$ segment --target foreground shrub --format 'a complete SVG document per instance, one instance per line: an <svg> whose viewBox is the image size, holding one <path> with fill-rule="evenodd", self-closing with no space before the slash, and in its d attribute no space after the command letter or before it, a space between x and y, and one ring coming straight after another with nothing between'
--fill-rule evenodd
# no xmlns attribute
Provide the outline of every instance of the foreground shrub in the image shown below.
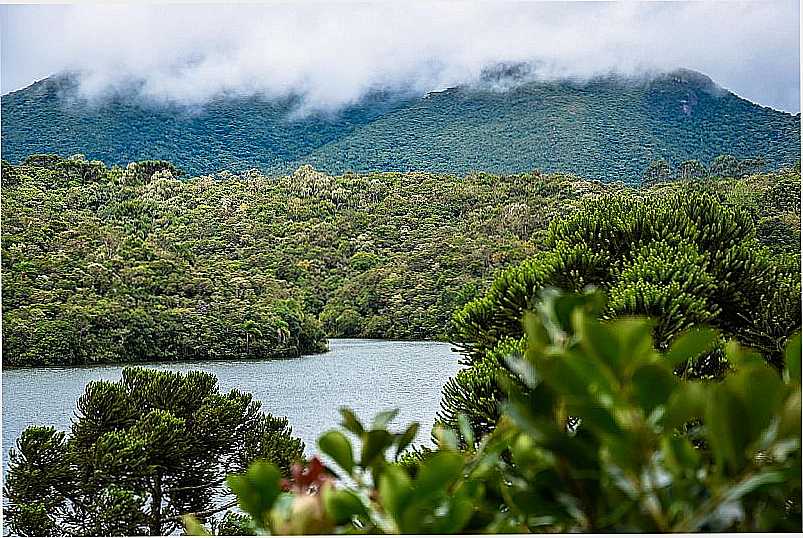
<svg viewBox="0 0 803 538"><path fill-rule="evenodd" d="M246 469L256 458L270 461L281 472L288 472L292 463L303 455L303 443L292 435L286 419L264 414L252 396L235 390L222 394L213 375L197 371L182 374L127 367L118 382L96 381L89 383L78 403L78 416L69 435L49 427L33 426L25 430L10 453L4 490L9 503L4 512L6 524L13 533L28 536L75 535L165 535L176 531L182 514L193 513L207 521L235 506L223 485L226 474ZM214 524L221 529L230 529L238 518L226 515Z"/></svg>
<svg viewBox="0 0 803 538"><path fill-rule="evenodd" d="M367 428L345 409L343 427L361 441L358 452L344 432L333 430L319 438L319 449L337 464L337 473L327 471L316 458L295 470L293 481L282 483L280 469L266 461L253 464L246 473L229 476L228 482L256 532L266 534L381 533L800 531L801 415L799 335L785 349L785 370L781 373L731 339L724 348L733 370L722 383L678 378L672 368L710 349L721 337L714 329L695 329L680 335L666 351L657 350L651 334L656 324L640 317L601 322L591 313L601 299L593 295L552 297L525 315L526 343L522 356L505 359L516 380L502 370L498 385L508 393L498 428L467 450L459 451L457 431L436 426L437 449L397 463L388 458L401 452L415 435L415 425L401 433L392 433L385 427L394 414L383 413ZM458 420L463 437L474 436L463 414ZM194 518L186 518L192 533L206 532Z"/></svg>

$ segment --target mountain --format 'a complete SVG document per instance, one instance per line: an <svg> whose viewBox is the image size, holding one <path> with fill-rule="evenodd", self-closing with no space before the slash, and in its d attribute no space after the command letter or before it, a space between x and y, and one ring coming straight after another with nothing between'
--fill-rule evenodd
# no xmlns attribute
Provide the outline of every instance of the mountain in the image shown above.
<svg viewBox="0 0 803 538"><path fill-rule="evenodd" d="M77 79L66 75L52 77L2 97L2 157L14 163L33 153L83 154L111 165L146 159L164 159L175 163L192 176L226 169L235 172L256 168L268 173L284 173L306 163L331 174L380 170L462 174L474 170L507 173L526 171L570 172L589 178L638 182L649 163L661 157L676 165L693 158L707 164L720 154L764 158L771 170L800 160L800 116L759 106L723 89L701 73L681 70L638 81L611 76L584 82L523 82L505 85L486 79L477 85L453 88L418 98L378 91L334 114L297 115L300 98L221 97L199 108L146 102L133 90L90 102L79 96Z"/></svg>

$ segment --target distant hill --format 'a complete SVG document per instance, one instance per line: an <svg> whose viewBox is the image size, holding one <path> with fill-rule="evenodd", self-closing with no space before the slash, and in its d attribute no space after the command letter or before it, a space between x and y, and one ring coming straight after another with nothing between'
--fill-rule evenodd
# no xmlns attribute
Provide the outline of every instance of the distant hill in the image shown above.
<svg viewBox="0 0 803 538"><path fill-rule="evenodd" d="M171 160L192 176L226 169L236 172L256 167L267 173L284 173L306 163L328 173L414 170L441 173L463 174L473 170L507 173L527 171L570 172L589 178L636 182L650 163L661 157L676 165L693 158L707 164L720 154L765 158L768 170L794 164L800 159L800 117L757 105L721 88L704 75L684 70L641 81L610 77L584 83L562 82L528 82L501 91L489 85L453 88L417 99L378 92L336 114L293 117L299 99L219 98L196 110L144 102L130 94L120 94L95 103L78 98L76 80L68 76L52 77L2 97L2 157L15 163L32 153L82 154L112 165L147 159Z"/></svg>

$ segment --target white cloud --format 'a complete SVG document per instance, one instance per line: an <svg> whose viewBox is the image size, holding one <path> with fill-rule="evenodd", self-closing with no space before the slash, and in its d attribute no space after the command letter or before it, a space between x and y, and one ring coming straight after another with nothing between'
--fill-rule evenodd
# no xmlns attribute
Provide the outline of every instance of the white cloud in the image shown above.
<svg viewBox="0 0 803 538"><path fill-rule="evenodd" d="M756 2L553 2L495 3L477 2L367 4L327 3L195 5L7 6L0 12L3 20L3 91L29 82L31 78L64 69L82 72L82 91L92 96L139 79L143 97L197 104L224 93L279 95L300 92L309 108L333 108L355 100L374 87L400 88L422 93L476 80L484 67L499 62L536 61L542 78L585 77L612 72L631 74L685 67L700 70L734 92L764 104L799 111L799 6L795 0Z"/></svg>

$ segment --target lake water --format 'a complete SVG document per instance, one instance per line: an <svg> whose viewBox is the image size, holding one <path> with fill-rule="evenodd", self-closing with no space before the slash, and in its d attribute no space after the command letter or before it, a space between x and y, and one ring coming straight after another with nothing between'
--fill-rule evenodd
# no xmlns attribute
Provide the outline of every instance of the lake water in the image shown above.
<svg viewBox="0 0 803 538"><path fill-rule="evenodd" d="M201 370L216 374L222 391L234 388L253 394L271 414L288 418L295 434L305 442L308 456L317 451L316 440L321 433L339 425L339 406L351 407L365 423L378 411L399 407L401 412L391 425L399 427L413 421L421 422L417 443L430 444L430 433L439 405L441 390L446 381L458 371L458 355L452 352L449 344L432 342L400 342L376 340L331 339L329 352L292 359L256 361L219 361L141 364L152 368L178 371ZM123 365L71 368L19 369L2 371L2 446L4 471L8 452L24 429L31 425L51 425L63 430L69 429L77 400L90 380L118 380Z"/></svg>

